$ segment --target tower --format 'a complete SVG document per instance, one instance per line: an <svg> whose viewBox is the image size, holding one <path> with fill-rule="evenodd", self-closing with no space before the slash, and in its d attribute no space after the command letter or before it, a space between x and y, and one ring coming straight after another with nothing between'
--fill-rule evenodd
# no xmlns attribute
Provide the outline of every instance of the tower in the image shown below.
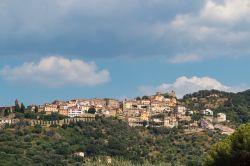
<svg viewBox="0 0 250 166"><path fill-rule="evenodd" d="M21 108L21 105L18 99L16 99L15 102L15 106L19 106L17 107Z"/></svg>

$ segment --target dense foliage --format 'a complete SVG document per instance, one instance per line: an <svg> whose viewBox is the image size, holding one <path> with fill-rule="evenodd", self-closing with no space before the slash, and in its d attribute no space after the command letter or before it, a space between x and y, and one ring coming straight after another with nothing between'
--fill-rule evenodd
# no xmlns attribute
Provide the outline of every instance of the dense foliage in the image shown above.
<svg viewBox="0 0 250 166"><path fill-rule="evenodd" d="M216 116L216 113L221 112L226 113L227 117L227 119L235 125L238 126L243 123L245 123L250 122L250 90L245 91L243 92L235 93L231 93L215 90L201 90L203 91L196 92L192 94L188 94L184 96L182 100L179 100L183 103L189 108L192 110L197 110L206 109L208 104L212 104L210 105L215 106L217 107L212 108ZM211 97L209 96L214 94L218 95L216 96L218 97ZM223 102L220 100L224 99L225 101ZM196 97L197 101L193 99ZM205 101L203 100L201 99L205 99Z"/></svg>
<svg viewBox="0 0 250 166"><path fill-rule="evenodd" d="M238 93L232 95L226 103L225 102L224 109L222 106L220 109L225 111L226 112L230 115L231 115L231 120L236 122L239 124L250 122L250 90L246 91Z"/></svg>
<svg viewBox="0 0 250 166"><path fill-rule="evenodd" d="M170 129L158 127L156 128L151 127L145 128L146 127L130 128L126 122L113 118L96 117L96 121L90 122L77 122L66 125L60 126L43 127L38 125L32 127L23 121L24 119L57 120L65 118L57 113L47 115L43 112L24 110L24 105L16 106L14 112L16 117L21 120L18 124L11 126L6 125L4 130L0 131L0 165L38 165L58 166L65 165L106 165L104 161L100 163L99 158L106 156L111 156L114 162L112 164L119 163L119 165L136 165L140 164L147 165L197 165L201 165L205 162L208 165L249 165L250 143L250 124L244 125L238 129L236 133L217 144L214 144L225 137L218 132L207 131L190 134L185 134L182 128L176 128ZM230 93L213 90L209 91L205 90L191 94L185 95L183 99L179 100L179 103L183 104L191 110L198 110L205 109L209 106L213 106L214 115L219 112L224 112L230 122L225 122L229 125L239 126L243 123L250 122L250 90L238 93ZM86 156L83 158L76 157L72 155L76 152L84 152ZM203 115L197 113L192 115L192 120L197 120L201 119ZM2 112L3 116L11 115L10 111L6 110ZM96 110L91 108L88 112L94 114ZM143 100L149 97L144 95ZM212 144L216 145L211 148ZM210 148L208 155L206 155Z"/></svg>
<svg viewBox="0 0 250 166"><path fill-rule="evenodd" d="M228 165L246 166L250 165L250 123L243 125L238 128L235 133L224 140L214 145L213 146L209 152L206 161L206 165L211 166L217 166L224 165L224 166Z"/></svg>
<svg viewBox="0 0 250 166"><path fill-rule="evenodd" d="M89 160L95 160L99 157L104 156L108 156L129 162L136 164L145 163L145 160L152 164L167 163L174 165L200 165L202 162L202 157L212 144L218 141L222 135L206 132L186 135L179 129L153 128L146 129L144 128L131 128L123 121L111 118L106 118L98 117L94 122L78 122L67 125L59 126L52 126L48 128L43 128L39 125L32 127L22 121L14 126L6 126L4 130L0 132L0 159L2 165L47 165L51 166L62 165L74 165L91 162ZM75 152L84 152L86 156L83 160L72 156Z"/></svg>

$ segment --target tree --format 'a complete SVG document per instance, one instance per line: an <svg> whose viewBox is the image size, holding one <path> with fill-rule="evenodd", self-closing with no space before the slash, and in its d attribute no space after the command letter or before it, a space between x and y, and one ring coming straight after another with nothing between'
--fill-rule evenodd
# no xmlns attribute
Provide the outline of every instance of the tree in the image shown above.
<svg viewBox="0 0 250 166"><path fill-rule="evenodd" d="M142 99L140 97L136 97L137 102L138 101Z"/></svg>
<svg viewBox="0 0 250 166"><path fill-rule="evenodd" d="M57 112L53 112L49 115L47 115L41 114L40 117L41 120L50 121L62 120L64 117L65 116L61 115Z"/></svg>
<svg viewBox="0 0 250 166"><path fill-rule="evenodd" d="M33 127L35 128L31 131L34 133L40 134L42 131L42 126L38 124L37 124Z"/></svg>
<svg viewBox="0 0 250 166"><path fill-rule="evenodd" d="M148 100L150 98L147 96L143 96L142 99L144 100Z"/></svg>
<svg viewBox="0 0 250 166"><path fill-rule="evenodd" d="M10 114L10 110L6 109L4 111L4 116L8 116Z"/></svg>
<svg viewBox="0 0 250 166"><path fill-rule="evenodd" d="M88 113L95 114L96 113L96 109L94 107L90 107L88 110Z"/></svg>
<svg viewBox="0 0 250 166"><path fill-rule="evenodd" d="M145 128L148 124L148 121L143 121L143 125Z"/></svg>
<svg viewBox="0 0 250 166"><path fill-rule="evenodd" d="M39 112L38 111L38 106L35 106L35 113Z"/></svg>
<svg viewBox="0 0 250 166"><path fill-rule="evenodd" d="M26 113L25 111L24 117L30 119L37 119L37 114L35 112L27 111Z"/></svg>
<svg viewBox="0 0 250 166"><path fill-rule="evenodd" d="M23 103L21 103L20 112L23 113L24 113L25 109L25 107Z"/></svg>
<svg viewBox="0 0 250 166"><path fill-rule="evenodd" d="M15 112L20 112L21 107L20 106L20 105L16 103L15 108Z"/></svg>
<svg viewBox="0 0 250 166"><path fill-rule="evenodd" d="M206 158L205 164L209 166L230 165L238 165L245 166L250 165L250 123L244 125L242 125L238 128L234 134L228 137L222 141L214 145L209 152Z"/></svg>

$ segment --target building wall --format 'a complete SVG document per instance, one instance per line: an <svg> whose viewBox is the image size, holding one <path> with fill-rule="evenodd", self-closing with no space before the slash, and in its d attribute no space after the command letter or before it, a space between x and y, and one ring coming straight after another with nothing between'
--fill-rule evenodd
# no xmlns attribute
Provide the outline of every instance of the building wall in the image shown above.
<svg viewBox="0 0 250 166"><path fill-rule="evenodd" d="M60 111L59 109L59 114L64 116L68 116L68 110L62 109Z"/></svg>

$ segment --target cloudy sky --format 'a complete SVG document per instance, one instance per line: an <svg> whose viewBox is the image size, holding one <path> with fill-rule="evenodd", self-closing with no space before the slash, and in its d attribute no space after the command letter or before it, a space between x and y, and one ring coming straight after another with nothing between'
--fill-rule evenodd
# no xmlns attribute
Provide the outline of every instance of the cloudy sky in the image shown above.
<svg viewBox="0 0 250 166"><path fill-rule="evenodd" d="M0 0L0 105L10 105L17 98L27 104L49 102L55 99L63 100L75 98L112 97L121 99L134 97L145 94L149 94L159 91L166 92L174 89L179 96L202 89L216 89L236 92L250 88L250 79L248 75L250 60L250 0L132 0L22 0Z"/></svg>

